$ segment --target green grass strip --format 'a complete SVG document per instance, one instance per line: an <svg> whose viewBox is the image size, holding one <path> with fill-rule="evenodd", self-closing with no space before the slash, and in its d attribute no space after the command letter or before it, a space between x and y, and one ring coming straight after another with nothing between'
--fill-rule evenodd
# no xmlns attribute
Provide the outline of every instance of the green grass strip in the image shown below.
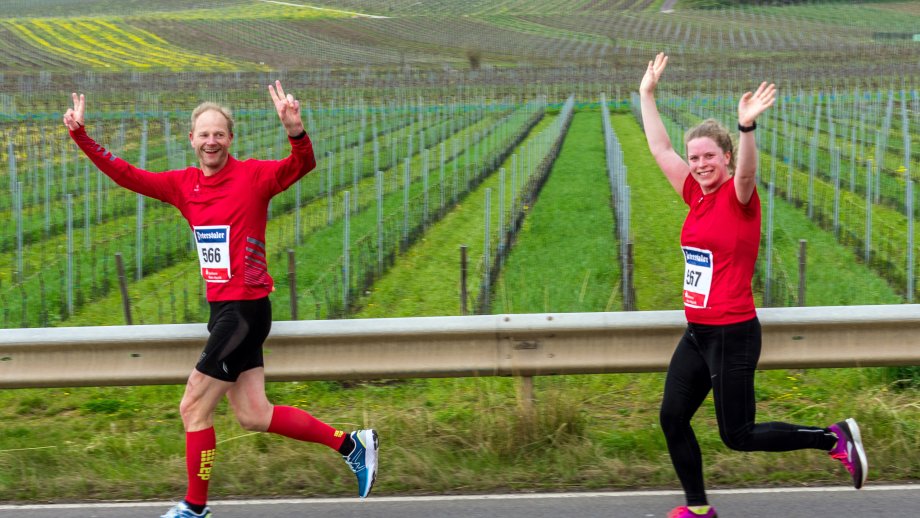
<svg viewBox="0 0 920 518"><path fill-rule="evenodd" d="M499 175L493 174L454 208L452 212L430 228L417 244L409 249L394 267L379 280L359 304L362 309L354 315L361 318L460 315L460 245L468 246L469 271L468 275L469 301L475 301L479 288L479 269L477 263L483 252L485 197L486 188L491 188L492 232L496 232L498 217L498 197ZM530 133L529 139L538 134L551 123L553 117L545 117ZM509 194L511 174L506 174L506 187ZM510 171L512 162L510 157L503 166Z"/></svg>
<svg viewBox="0 0 920 518"><path fill-rule="evenodd" d="M773 251L773 270L788 281L785 286L775 285L771 288L774 298L784 290L797 300L799 277L799 239L807 240L805 306L825 306L875 304L897 304L903 302L901 298L884 278L855 257L851 250L840 244L831 233L823 230L799 210L776 195L775 200ZM766 255L766 231L768 204L768 190L761 185L758 189L761 198L763 225L759 266L763 266ZM755 279L755 299L759 307L763 302L763 284ZM781 306L786 304L774 303Z"/></svg>
<svg viewBox="0 0 920 518"><path fill-rule="evenodd" d="M687 212L686 206L663 175L649 152L643 132L631 114L618 113L611 115L611 123L625 152L624 160L627 168L627 181L630 187L631 219L631 238L633 242L634 276L637 310L683 309L680 293L683 270L679 246L680 230Z"/></svg>
<svg viewBox="0 0 920 518"><path fill-rule="evenodd" d="M529 212L498 280L492 308L498 313L609 311L621 309L619 274L609 181L606 172L605 152L600 113L596 111L575 113L559 156L536 202Z"/></svg>

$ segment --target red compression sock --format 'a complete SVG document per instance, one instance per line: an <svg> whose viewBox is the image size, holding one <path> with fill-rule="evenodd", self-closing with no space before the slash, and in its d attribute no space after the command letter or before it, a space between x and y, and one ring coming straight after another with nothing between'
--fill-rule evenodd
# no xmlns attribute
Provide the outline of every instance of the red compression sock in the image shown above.
<svg viewBox="0 0 920 518"><path fill-rule="evenodd" d="M302 441L313 442L323 444L335 450L340 448L346 436L344 432L337 430L318 420L303 410L287 406L274 406L270 425L267 431L276 434L296 439Z"/></svg>
<svg viewBox="0 0 920 518"><path fill-rule="evenodd" d="M186 456L188 480L188 490L185 500L188 504L203 505L207 503L209 481L211 477L216 450L216 438L214 428L212 427L199 431L186 432Z"/></svg>

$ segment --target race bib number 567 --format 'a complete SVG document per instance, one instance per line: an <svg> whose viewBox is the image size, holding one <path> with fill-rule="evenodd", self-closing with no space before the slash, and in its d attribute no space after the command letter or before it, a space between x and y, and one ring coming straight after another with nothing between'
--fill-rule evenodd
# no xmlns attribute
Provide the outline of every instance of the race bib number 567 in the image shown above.
<svg viewBox="0 0 920 518"><path fill-rule="evenodd" d="M193 228L202 276L207 282L228 282L231 276L230 267L229 226L198 226Z"/></svg>
<svg viewBox="0 0 920 518"><path fill-rule="evenodd" d="M685 270L683 296L685 306L695 308L707 308L713 273L713 256L711 251L692 247L684 246L682 250L685 258Z"/></svg>

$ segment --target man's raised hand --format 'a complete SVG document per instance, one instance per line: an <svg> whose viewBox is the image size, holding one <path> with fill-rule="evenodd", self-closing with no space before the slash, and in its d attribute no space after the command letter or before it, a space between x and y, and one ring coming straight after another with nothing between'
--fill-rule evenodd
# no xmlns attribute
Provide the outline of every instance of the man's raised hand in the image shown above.
<svg viewBox="0 0 920 518"><path fill-rule="evenodd" d="M66 127L71 131L75 131L84 125L85 103L85 98L83 94L72 93L73 104L73 108L68 108L63 117L63 121Z"/></svg>
<svg viewBox="0 0 920 518"><path fill-rule="evenodd" d="M300 113L300 102L294 98L292 94L285 94L280 81L276 80L274 85L269 85L268 89L280 119L286 130L288 135L292 137L300 135L305 131Z"/></svg>

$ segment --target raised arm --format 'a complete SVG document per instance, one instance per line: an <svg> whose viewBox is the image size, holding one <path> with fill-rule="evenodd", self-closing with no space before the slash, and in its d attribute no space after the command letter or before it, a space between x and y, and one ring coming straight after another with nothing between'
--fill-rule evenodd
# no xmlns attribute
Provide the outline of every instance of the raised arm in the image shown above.
<svg viewBox="0 0 920 518"><path fill-rule="evenodd" d="M297 137L303 135L305 131L300 112L300 102L294 98L292 94L285 94L280 81L276 80L274 85L269 85L268 88L272 99L280 119L285 128L289 137Z"/></svg>
<svg viewBox="0 0 920 518"><path fill-rule="evenodd" d="M153 173L140 169L117 157L87 135L85 124L85 98L83 94L72 93L73 106L67 109L62 119L69 132L71 137L84 154L91 160L98 169L111 178L119 185L140 194L174 204L175 193L170 175Z"/></svg>
<svg viewBox="0 0 920 518"><path fill-rule="evenodd" d="M656 162L674 189L680 194L689 171L689 166L674 149L657 108L654 92L660 78L667 64L668 58L664 53L660 53L650 62L640 85L640 100L643 125L649 148Z"/></svg>
<svg viewBox="0 0 920 518"><path fill-rule="evenodd" d="M273 180L269 189L271 196L278 194L292 185L315 167L316 163L311 141L305 130L300 113L300 102L290 94L285 94L280 81L275 81L274 85L269 85L268 88L280 119L286 131L292 146L292 153L286 158L273 164L270 168Z"/></svg>
<svg viewBox="0 0 920 518"><path fill-rule="evenodd" d="M775 85L762 82L755 92L745 92L740 99L738 109L738 120L739 128L750 128L749 130L740 132L737 158L734 176L734 182L737 199L743 204L747 204L750 200L756 186L756 174L758 162L758 154L754 129L757 117L774 104L776 97L776 90Z"/></svg>

